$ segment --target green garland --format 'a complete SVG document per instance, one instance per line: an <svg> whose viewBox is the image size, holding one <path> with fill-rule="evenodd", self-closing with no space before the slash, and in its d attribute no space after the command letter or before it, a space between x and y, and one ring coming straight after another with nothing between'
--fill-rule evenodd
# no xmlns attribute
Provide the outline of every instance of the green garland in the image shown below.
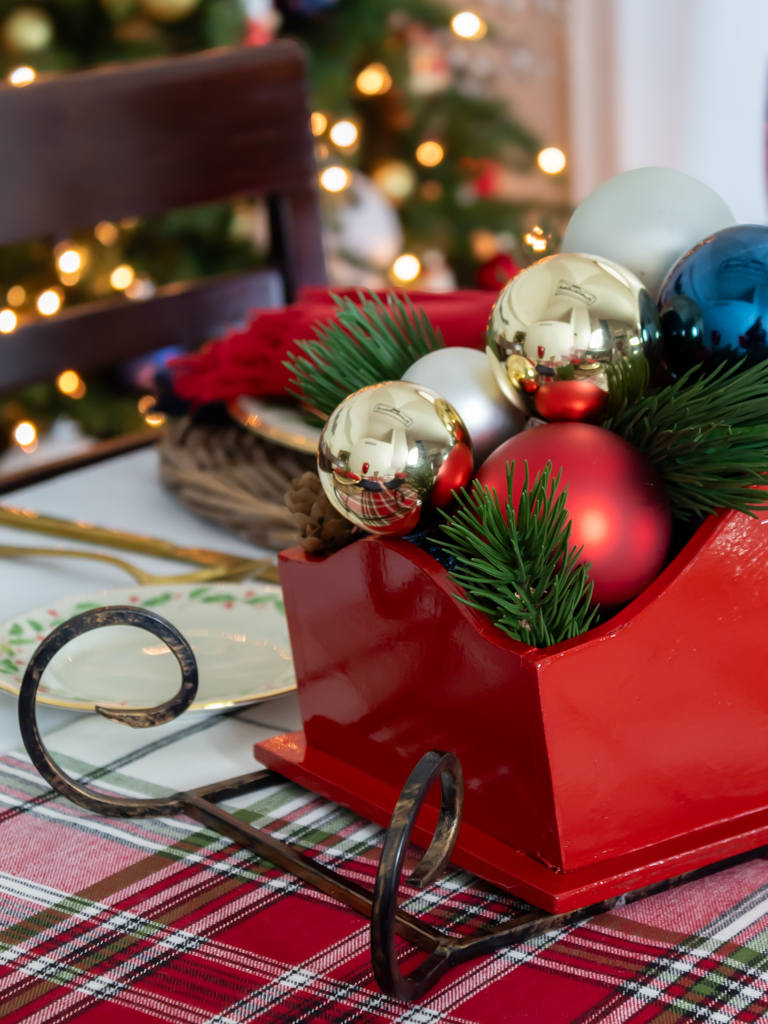
<svg viewBox="0 0 768 1024"><path fill-rule="evenodd" d="M359 304L350 298L332 297L339 310L336 320L314 326L316 340L296 341L301 354L290 352L284 364L294 375L290 382L289 392L319 412L328 415L350 394L364 387L380 382L399 379L414 362L430 352L445 346L440 330L434 328L424 311L413 304L406 294L402 301L394 292L388 293L386 304L376 294L359 292Z"/></svg>
<svg viewBox="0 0 768 1024"><path fill-rule="evenodd" d="M561 473L554 477L550 462L529 486L528 467L525 463L525 481L516 512L512 502L514 463L507 465L507 493L503 512L497 493L475 481L470 492L458 493L459 510L450 516L444 514L443 532L449 539L439 543L461 563L450 575L468 595L458 599L484 613L511 638L542 648L588 631L598 614L598 607L590 608L593 586L588 575L591 563L577 564L582 551L570 545L571 525L566 505L567 487L557 494Z"/></svg>
<svg viewBox="0 0 768 1024"><path fill-rule="evenodd" d="M674 517L683 521L694 515L705 515L728 507L751 515L768 504L768 492L754 488L764 483L768 465L768 361L746 370L722 365L706 375L694 367L671 386L648 391L648 364L643 356L609 369L609 416L602 425L620 435L642 452L656 468L669 493Z"/></svg>

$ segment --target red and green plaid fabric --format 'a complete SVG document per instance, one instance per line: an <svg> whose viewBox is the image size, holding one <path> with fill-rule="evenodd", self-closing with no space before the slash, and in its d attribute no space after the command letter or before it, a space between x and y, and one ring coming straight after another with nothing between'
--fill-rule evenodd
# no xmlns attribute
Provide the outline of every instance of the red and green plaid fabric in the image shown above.
<svg viewBox="0 0 768 1024"><path fill-rule="evenodd" d="M0 1024L21 1021L204 1024L313 1024L385 1024L471 1024L605 1022L754 1022L768 1015L768 862L760 858L698 882L471 962L452 972L419 1004L405 1005L382 995L371 976L366 920L189 819L110 820L98 818L53 795L22 753L0 759ZM372 885L382 833L377 827L291 784L283 783L228 804L240 817L308 849L327 864ZM183 775L184 759L262 738L255 726L227 718L189 721L159 740L144 732L130 749L99 770L82 753L57 755L70 773L86 773L105 791L143 796L165 792L149 780L160 757ZM465 933L521 913L524 906L462 871L453 870L427 892L404 889L407 908L446 930ZM404 966L413 954L402 945Z"/></svg>

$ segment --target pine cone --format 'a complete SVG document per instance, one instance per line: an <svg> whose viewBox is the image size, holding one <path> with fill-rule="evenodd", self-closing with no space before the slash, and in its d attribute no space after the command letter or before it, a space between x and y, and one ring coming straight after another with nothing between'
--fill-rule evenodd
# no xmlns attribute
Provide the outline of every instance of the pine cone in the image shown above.
<svg viewBox="0 0 768 1024"><path fill-rule="evenodd" d="M358 532L355 526L347 520L331 505L323 491L319 478L315 472L305 472L301 477L292 480L291 488L285 496L285 501L300 535L300 542L307 552L316 555L328 554L344 546L354 540Z"/></svg>

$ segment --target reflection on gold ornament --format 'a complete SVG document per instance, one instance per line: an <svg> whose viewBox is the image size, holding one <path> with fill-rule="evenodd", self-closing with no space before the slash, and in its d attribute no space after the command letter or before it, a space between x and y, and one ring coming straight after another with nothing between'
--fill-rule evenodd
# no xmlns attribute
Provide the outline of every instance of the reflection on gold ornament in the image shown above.
<svg viewBox="0 0 768 1024"><path fill-rule="evenodd" d="M642 351L650 355L658 344L659 328L655 305L639 279L628 270L608 260L583 254L566 253L544 258L515 277L503 289L492 311L488 335L488 354L491 367L502 390L515 405L525 404L533 412L539 388L568 381L586 381L605 391L607 387L605 366ZM571 389L580 400L584 387ZM547 406L553 408L558 402L548 401Z"/></svg>
<svg viewBox="0 0 768 1024"><path fill-rule="evenodd" d="M193 13L200 4L200 0L141 0L141 7L148 16L158 21L169 23L179 21Z"/></svg>
<svg viewBox="0 0 768 1024"><path fill-rule="evenodd" d="M397 203L406 200L413 192L417 182L415 170L407 163L397 160L391 160L378 166L371 175L374 182L388 197Z"/></svg>
<svg viewBox="0 0 768 1024"><path fill-rule="evenodd" d="M24 5L15 8L5 19L2 26L2 38L5 49L11 53L36 53L47 49L54 41L54 23L47 11L40 7L29 5Z"/></svg>
<svg viewBox="0 0 768 1024"><path fill-rule="evenodd" d="M471 478L473 467L472 449L465 426L453 407L436 393L422 386L406 382L387 382L363 389L346 398L329 417L321 436L318 454L318 471L325 492L332 505L349 520L364 530L379 535L402 536L429 524L436 516L436 510L450 507L453 502L452 492L466 485Z"/></svg>
<svg viewBox="0 0 768 1024"><path fill-rule="evenodd" d="M535 390L536 372L536 364L524 356L513 354L506 359L506 369L509 380L522 391Z"/></svg>

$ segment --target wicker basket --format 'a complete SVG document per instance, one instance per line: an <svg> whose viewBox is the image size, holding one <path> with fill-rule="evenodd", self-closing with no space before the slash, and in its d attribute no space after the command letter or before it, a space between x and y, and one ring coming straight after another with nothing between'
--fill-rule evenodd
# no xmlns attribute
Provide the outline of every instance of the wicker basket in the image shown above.
<svg viewBox="0 0 768 1024"><path fill-rule="evenodd" d="M293 451L260 438L235 424L219 425L197 424L186 417L173 426L159 446L161 478L183 504L198 515L215 522L257 545L278 550L298 543L299 535L283 499L293 479L316 467L314 457Z"/></svg>

